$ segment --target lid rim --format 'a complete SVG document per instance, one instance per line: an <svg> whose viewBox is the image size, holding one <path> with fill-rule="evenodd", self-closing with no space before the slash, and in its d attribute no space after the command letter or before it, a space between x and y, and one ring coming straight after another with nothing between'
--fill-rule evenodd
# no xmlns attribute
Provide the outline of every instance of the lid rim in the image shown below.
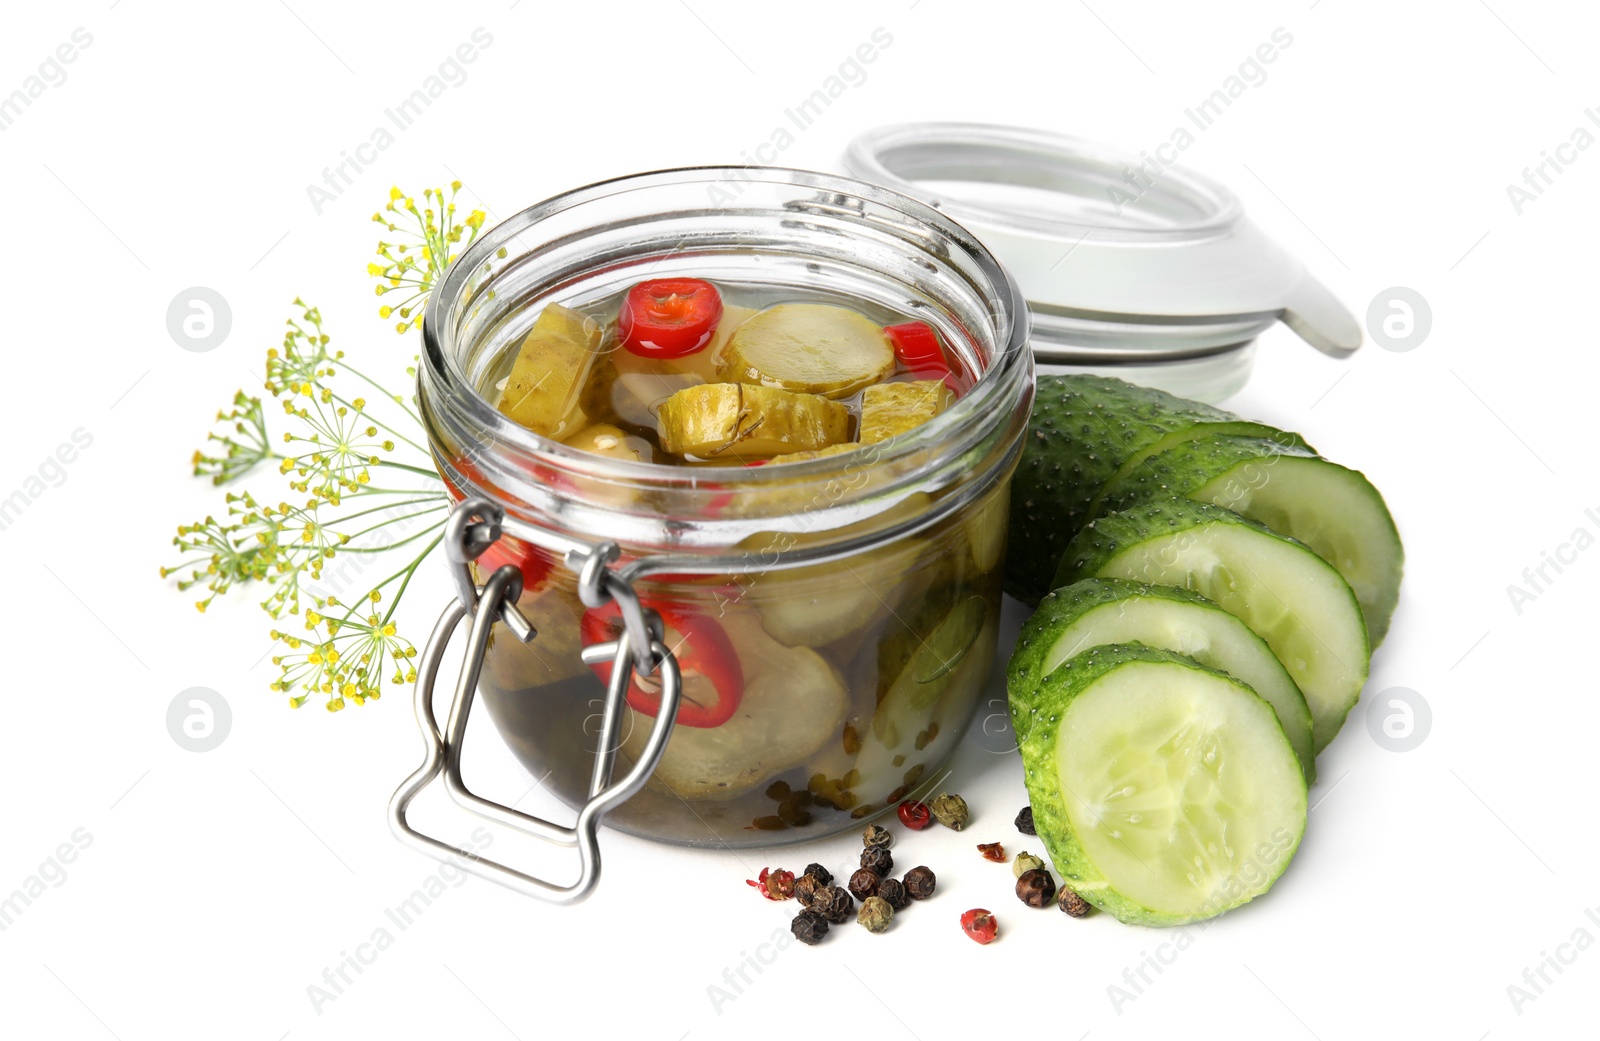
<svg viewBox="0 0 1600 1041"><path fill-rule="evenodd" d="M1144 160L1128 151L1086 139L1029 128L963 122L895 123L864 132L850 142L845 155L845 167L854 175L926 201L959 220L966 217L1005 225L1016 231L1069 235L1090 232L1101 238L1111 236L1144 242L1202 237L1225 231L1243 218L1243 204L1226 186L1194 171L1172 165L1161 167L1159 179L1141 187L1136 180ZM1204 215L1163 225L1076 221L1048 213L997 206L960 197L932 198L924 181L895 168L896 153L913 152L913 163L934 164L953 179L958 175L977 183L1024 185L1019 166L1039 173L1048 170L1065 180L1099 176L1128 188L1129 201L1140 202L1150 194L1175 206L1180 202L1201 208ZM1067 195L1076 194L1064 188L1034 184Z"/></svg>

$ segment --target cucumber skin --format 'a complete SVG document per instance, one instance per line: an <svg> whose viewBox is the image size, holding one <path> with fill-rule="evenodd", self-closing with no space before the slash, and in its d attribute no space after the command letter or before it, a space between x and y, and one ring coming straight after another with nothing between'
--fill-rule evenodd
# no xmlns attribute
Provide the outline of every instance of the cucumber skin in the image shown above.
<svg viewBox="0 0 1600 1041"><path fill-rule="evenodd" d="M1014 730L1020 741L1025 732L1026 721L1018 711L1019 705L1039 688L1044 678L1042 663L1054 640L1059 623L1064 619L1075 618L1098 605L1134 597L1163 599L1176 602L1215 607L1208 598L1185 588L1141 583L1123 579L1106 578L1076 583L1069 587L1056 589L1044 597L1036 611L1023 626L1007 668L1007 686Z"/></svg>
<svg viewBox="0 0 1600 1041"><path fill-rule="evenodd" d="M1171 496L1192 497L1205 485L1238 466L1259 460L1267 467L1278 457L1312 459L1356 475L1363 481L1389 523L1399 555L1398 564L1403 567L1404 549L1382 494L1359 472L1324 459L1308 448L1262 438L1220 437L1191 441L1152 456L1108 485L1094 505L1092 520L1151 500ZM1363 603L1363 615L1368 624L1370 647L1376 649L1386 635L1398 598L1399 574L1395 574L1395 595L1383 597L1369 614Z"/></svg>
<svg viewBox="0 0 1600 1041"><path fill-rule="evenodd" d="M1282 444L1271 439L1228 436L1193 440L1152 456L1102 490L1090 520L1129 508L1149 500L1175 496L1188 497L1215 478L1244 463L1286 456L1315 459L1317 453L1300 446Z"/></svg>
<svg viewBox="0 0 1600 1041"><path fill-rule="evenodd" d="M1223 410L1113 378L1085 375L1045 375L1037 378L1035 400L1019 466L1012 480L1005 591L1034 607L1049 589L1047 582L1067 544L1090 518L1087 512L1103 487L1134 459L1167 437L1202 428L1209 432L1273 438L1304 446L1302 438L1267 425L1246 421Z"/></svg>
<svg viewBox="0 0 1600 1041"><path fill-rule="evenodd" d="M1044 722L1018 739L1035 827L1063 881L1082 898L1123 923L1151 926L1177 926L1204 920L1233 908L1220 908L1212 915L1174 915L1145 907L1112 890L1077 841L1065 809L1066 794L1061 791L1056 760L1056 729L1072 701L1101 677L1131 662L1168 662L1217 676L1249 692L1249 686L1224 673L1208 668L1188 657L1138 644L1093 647L1069 660L1048 675L1036 689L1019 696L1030 700L1029 709L1037 707ZM1284 870L1292 861L1305 831L1303 825L1285 855ZM1019 692L1007 689L1015 719Z"/></svg>

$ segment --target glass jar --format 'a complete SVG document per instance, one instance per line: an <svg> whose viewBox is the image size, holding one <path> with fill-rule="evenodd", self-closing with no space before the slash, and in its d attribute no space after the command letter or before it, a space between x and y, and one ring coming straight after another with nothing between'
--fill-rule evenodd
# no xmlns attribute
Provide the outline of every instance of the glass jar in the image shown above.
<svg viewBox="0 0 1600 1041"><path fill-rule="evenodd" d="M480 497L504 508L503 536L476 561L480 579L507 562L520 567L524 587L516 606L539 633L525 645L496 623L484 659L478 695L510 748L545 788L575 807L589 799L606 687L579 655L582 645L609 638L605 608L586 608L563 554L610 539L621 549L615 566L662 619L684 676L683 702L665 749L645 788L611 811L606 823L635 834L679 844L740 847L808 840L852 826L932 783L973 715L994 660L1009 485L1033 393L1027 319L1020 292L999 263L966 231L930 207L885 189L833 175L765 168L701 168L650 173L591 185L527 208L481 236L450 269L426 308L418 400L436 463L454 495ZM776 466L674 466L626 461L570 448L514 424L490 404L525 334L547 302L583 309L644 278L692 277L762 288L793 299L818 294L852 298L864 312L911 316L935 326L976 382L949 410L911 432L859 450ZM618 732L618 771L635 762L653 725L649 679L635 679Z"/></svg>

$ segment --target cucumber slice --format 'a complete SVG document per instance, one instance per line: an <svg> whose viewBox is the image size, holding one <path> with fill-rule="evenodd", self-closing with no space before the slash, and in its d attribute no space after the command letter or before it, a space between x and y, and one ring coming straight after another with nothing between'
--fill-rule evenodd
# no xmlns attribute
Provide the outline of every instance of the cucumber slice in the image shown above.
<svg viewBox="0 0 1600 1041"><path fill-rule="evenodd" d="M1107 513L1146 499L1175 494L1221 506L1304 542L1338 570L1350 584L1362 608L1373 647L1384 639L1398 598L1403 566L1403 549L1392 518L1380 493L1361 473L1324 460L1307 449L1256 438L1207 437L1152 455L1106 490L1100 509Z"/></svg>
<svg viewBox="0 0 1600 1041"><path fill-rule="evenodd" d="M1270 706L1240 681L1175 654L1138 645L1110 645L1071 658L1020 699L1038 716L1020 743L1035 826L1056 867L1076 893L1125 923L1177 925L1211 918L1265 893L1290 862L1303 835L1307 811L1305 778Z"/></svg>
<svg viewBox="0 0 1600 1041"><path fill-rule="evenodd" d="M981 596L973 595L957 604L912 657L908 670L919 690L910 700L915 708L936 700L942 689L938 683L951 673L964 659L976 641L983 628L987 614L987 604Z"/></svg>
<svg viewBox="0 0 1600 1041"><path fill-rule="evenodd" d="M722 461L730 464L792 452L813 451L848 440L850 417L847 407L823 397L737 383L697 385L676 392L659 406L660 438L664 449L672 454Z"/></svg>
<svg viewBox="0 0 1600 1041"><path fill-rule="evenodd" d="M1111 378L1082 375L1047 375L1038 377L1036 395L1022 457L1012 483L1005 591L1034 606L1048 589L1048 581L1065 546L1093 515L1090 508L1106 484L1153 454L1195 438L1217 434L1265 437L1303 447L1303 439L1264 424L1247 421L1225 411Z"/></svg>
<svg viewBox="0 0 1600 1041"><path fill-rule="evenodd" d="M878 443L921 425L944 411L955 397L941 380L878 384L865 388L862 394L858 441L862 445Z"/></svg>
<svg viewBox="0 0 1600 1041"><path fill-rule="evenodd" d="M1267 644L1244 623L1199 594L1173 586L1155 586L1117 579L1088 579L1048 594L1023 628L1008 668L1008 689L1020 693L1038 688L1044 677L1081 652L1097 646L1135 642L1179 653L1242 680L1272 707L1309 783L1315 778L1311 715L1303 694ZM1019 736L1032 724L1032 718L1012 719Z"/></svg>
<svg viewBox="0 0 1600 1041"><path fill-rule="evenodd" d="M895 360L892 347L880 326L854 310L834 305L798 303L773 306L742 322L730 337L719 364L722 379L780 388L788 391L844 398L884 379L894 370Z"/></svg>
<svg viewBox="0 0 1600 1041"><path fill-rule="evenodd" d="M601 329L595 321L578 312L554 303L543 309L526 336L506 380L497 409L516 422L541 435L561 439L574 434L589 422L581 407L591 370L600 357Z"/></svg>
<svg viewBox="0 0 1600 1041"><path fill-rule="evenodd" d="M1304 694L1313 718L1313 746L1318 753L1330 742L1357 701L1368 672L1370 652L1366 627L1354 594L1339 573L1305 545L1220 507L1177 498L1144 503L1093 521L1068 547L1055 578L1058 588L1089 577L1109 577L1184 587L1202 594L1244 622L1267 642Z"/></svg>

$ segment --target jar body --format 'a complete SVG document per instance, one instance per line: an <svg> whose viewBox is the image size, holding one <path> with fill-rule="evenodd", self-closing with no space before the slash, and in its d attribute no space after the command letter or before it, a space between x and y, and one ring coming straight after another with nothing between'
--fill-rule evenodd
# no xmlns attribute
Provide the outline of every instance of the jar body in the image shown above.
<svg viewBox="0 0 1600 1041"><path fill-rule="evenodd" d="M637 584L641 598L691 630L712 626L724 633L737 659L744 693L734 716L716 726L689 726L680 720L646 789L609 814L608 824L650 838L693 845L742 846L806 840L852 826L932 784L969 724L992 670L997 640L1009 475L977 500L925 530L829 563L789 569ZM543 635L523 646L497 626L480 683L481 700L517 757L561 799L574 806L585 801L598 745L604 685L579 658L584 611L572 572L552 566L547 583L525 592L518 605ZM618 773L632 766L654 719L630 705L620 730Z"/></svg>
<svg viewBox="0 0 1600 1041"><path fill-rule="evenodd" d="M680 844L738 847L804 841L851 827L934 783L973 715L995 661L1009 483L1031 399L1031 366L1020 292L982 247L937 212L868 184L795 171L666 171L590 187L530 209L487 234L458 263L429 304L418 400L440 470L455 497L482 496L506 508L505 536L476 562L480 573L508 563L520 567L525 585L517 605L539 634L525 645L496 624L480 681L480 699L512 751L546 790L575 807L589 800L606 687L579 655L583 646L609 638L605 609L583 605L565 551L614 540L638 598L661 616L687 682L676 725L646 788L609 813L607 824L643 836ZM864 309L911 313L935 326L977 380L968 394L924 427L882 443L825 458L746 469L623 463L577 452L505 422L484 400L542 302L576 306L612 294L647 271L650 277L692 275L859 299ZM635 677L618 733L616 776L633 765L654 722L649 677ZM707 212L703 200L733 177L743 182L738 199Z"/></svg>

